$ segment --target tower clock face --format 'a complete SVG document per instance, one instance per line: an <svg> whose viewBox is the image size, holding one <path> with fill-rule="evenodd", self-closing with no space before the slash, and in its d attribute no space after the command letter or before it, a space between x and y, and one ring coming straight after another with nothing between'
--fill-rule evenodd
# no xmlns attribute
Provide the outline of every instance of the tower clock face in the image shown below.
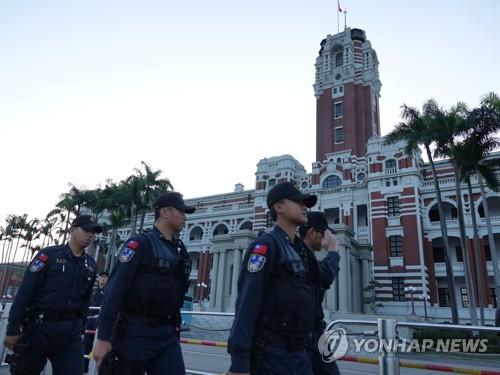
<svg viewBox="0 0 500 375"><path fill-rule="evenodd" d="M357 179L357 181L361 182L365 180L366 176L365 173L361 173L363 172L359 173L358 173L356 177Z"/></svg>
<svg viewBox="0 0 500 375"><path fill-rule="evenodd" d="M340 80L342 78L341 74L336 74L335 77L336 80Z"/></svg>

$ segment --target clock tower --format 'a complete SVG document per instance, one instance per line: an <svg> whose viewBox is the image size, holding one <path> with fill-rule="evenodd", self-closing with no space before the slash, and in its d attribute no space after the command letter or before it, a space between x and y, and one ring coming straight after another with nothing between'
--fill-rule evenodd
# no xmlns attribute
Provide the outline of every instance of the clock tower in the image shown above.
<svg viewBox="0 0 500 375"><path fill-rule="evenodd" d="M366 155L366 145L371 136L380 135L379 101L381 85L379 78L377 54L366 37L364 30L347 28L342 32L335 35L329 35L322 40L315 66L316 70L314 89L317 101L316 120L316 162L326 160L326 154L350 150L352 154L359 157Z"/></svg>

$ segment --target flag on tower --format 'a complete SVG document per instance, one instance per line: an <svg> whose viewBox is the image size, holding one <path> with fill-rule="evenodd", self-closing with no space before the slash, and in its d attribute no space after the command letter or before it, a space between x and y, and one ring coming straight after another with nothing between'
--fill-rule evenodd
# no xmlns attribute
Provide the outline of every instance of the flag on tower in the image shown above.
<svg viewBox="0 0 500 375"><path fill-rule="evenodd" d="M338 10L339 13L342 13L343 11L342 7L340 6L340 2L341 1L337 0Z"/></svg>

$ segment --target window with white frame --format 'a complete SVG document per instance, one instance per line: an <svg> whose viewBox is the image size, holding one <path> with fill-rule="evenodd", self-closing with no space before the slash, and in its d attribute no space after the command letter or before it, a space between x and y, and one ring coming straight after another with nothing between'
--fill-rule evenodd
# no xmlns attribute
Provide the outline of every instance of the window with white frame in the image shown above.
<svg viewBox="0 0 500 375"><path fill-rule="evenodd" d="M339 101L341 102L335 102L334 105L334 116L335 118L339 118L343 117L343 102Z"/></svg>
<svg viewBox="0 0 500 375"><path fill-rule="evenodd" d="M392 217L399 216L400 212L399 202L399 198L397 197L390 197L387 199L388 215L390 217Z"/></svg>
<svg viewBox="0 0 500 375"><path fill-rule="evenodd" d="M399 277L393 277L392 280L393 297L393 301L404 301L406 300L404 288L405 288L404 279L405 278Z"/></svg>
<svg viewBox="0 0 500 375"><path fill-rule="evenodd" d="M400 257L403 255L402 246L402 236L398 235L396 236L390 236L389 239L390 256L393 257Z"/></svg>
<svg viewBox="0 0 500 375"><path fill-rule="evenodd" d="M337 144L343 143L343 127L341 126L335 128L335 136L334 134L335 140L334 138L335 144Z"/></svg>

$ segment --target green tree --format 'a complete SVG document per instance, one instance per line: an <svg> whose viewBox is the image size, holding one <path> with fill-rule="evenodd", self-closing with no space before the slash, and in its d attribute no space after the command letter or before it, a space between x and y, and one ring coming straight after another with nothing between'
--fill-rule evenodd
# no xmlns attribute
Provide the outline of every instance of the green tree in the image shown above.
<svg viewBox="0 0 500 375"><path fill-rule="evenodd" d="M472 277L472 265L468 241L466 233L461 185L461 170L460 159L463 152L461 143L458 136L468 129L466 119L468 114L468 110L465 104L460 102L447 111L437 106L433 110L433 114L436 126L436 143L435 156L448 158L453 166L455 178L455 188L461 245L465 267L465 277L467 290L470 318L473 325L477 325L476 302L474 290L474 285Z"/></svg>
<svg viewBox="0 0 500 375"><path fill-rule="evenodd" d="M423 106L422 114L417 108L404 105L402 107L402 117L404 121L397 124L394 130L385 137L385 143L389 144L401 141L406 142L405 152L412 158L419 149L419 146L423 146L430 164L436 194L442 238L444 250L444 257L447 276L448 287L450 291L450 300L452 320L454 324L458 324L458 312L455 292L455 279L451 259L447 228L444 212L441 191L437 177L433 156L431 150L431 146L434 142L436 137L436 128L435 109L439 107L434 100L428 100Z"/></svg>
<svg viewBox="0 0 500 375"><path fill-rule="evenodd" d="M135 170L142 179L142 190L140 206L140 219L139 232L142 232L147 211L150 211L155 200L162 194L168 190L173 190L173 187L169 179L161 179L160 176L162 172L161 170L153 170L150 165L143 161L140 161L144 171L137 169Z"/></svg>
<svg viewBox="0 0 500 375"><path fill-rule="evenodd" d="M497 292L500 284L496 251L483 179L491 190L498 191L500 187L500 182L497 177L496 172L500 166L500 159L488 159L489 154L500 146L497 134L500 129L500 100L495 93L490 93L481 99L481 105L468 113L467 118L467 126L460 135L463 139L460 144L461 150L458 162L461 167L461 179L466 182L470 199L474 239L474 249L478 278L478 284L480 292L480 303L481 323L484 324L484 311L482 307L487 304L483 300L488 290L481 281L487 276L483 267L484 254L479 242L478 228L471 179L476 177L480 188L488 231L488 236L493 266L495 285Z"/></svg>

